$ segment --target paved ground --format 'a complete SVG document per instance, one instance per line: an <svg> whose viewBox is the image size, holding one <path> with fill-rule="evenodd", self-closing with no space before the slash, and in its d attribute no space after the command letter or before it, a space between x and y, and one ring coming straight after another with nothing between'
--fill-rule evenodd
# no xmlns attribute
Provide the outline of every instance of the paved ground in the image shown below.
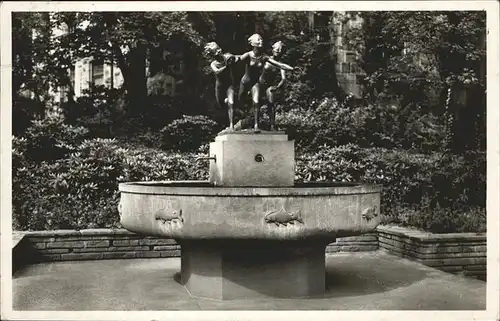
<svg viewBox="0 0 500 321"><path fill-rule="evenodd" d="M407 310L484 310L486 302L486 282L446 273L403 259L380 252L360 253L338 254L327 256L327 292L323 296L310 299L280 299L266 298L251 300L219 301L193 298L189 296L185 289L175 281L174 277L180 268L180 260L175 258L161 259L112 260L48 263L30 266L16 273L13 278L13 310L194 310Z"/></svg>

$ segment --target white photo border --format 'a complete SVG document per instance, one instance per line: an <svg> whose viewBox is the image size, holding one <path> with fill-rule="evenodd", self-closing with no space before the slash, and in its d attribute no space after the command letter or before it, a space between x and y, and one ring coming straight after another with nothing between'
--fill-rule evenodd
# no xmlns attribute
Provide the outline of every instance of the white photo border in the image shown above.
<svg viewBox="0 0 500 321"><path fill-rule="evenodd" d="M118 1L92 2L88 1L38 2L9 1L1 3L0 11L1 51L1 101L0 118L1 148L0 163L1 167L0 184L1 208L1 319L10 320L179 320L303 320L313 318L317 321L324 320L419 320L499 320L499 269L500 228L499 211L500 160L499 68L499 3L495 1L223 1ZM12 213L11 158L12 139L11 119L12 115L11 78L12 71L11 42L11 13L18 11L116 11L117 7L121 11L262 11L336 11L414 11L431 10L450 11L485 10L487 14L487 214L487 304L485 311L201 311L113 311L12 311L12 253L11 249L12 237Z"/></svg>

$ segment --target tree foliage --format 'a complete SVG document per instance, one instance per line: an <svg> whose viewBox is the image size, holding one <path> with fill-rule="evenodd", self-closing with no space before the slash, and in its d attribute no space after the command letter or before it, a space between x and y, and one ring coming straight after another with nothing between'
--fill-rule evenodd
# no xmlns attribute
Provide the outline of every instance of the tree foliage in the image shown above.
<svg viewBox="0 0 500 321"><path fill-rule="evenodd" d="M138 129L157 122L156 128L162 128L182 113L190 115L205 114L216 120L226 119L225 112L216 111L213 96L213 76L206 67L209 63L201 58L200 49L208 41L217 41L224 50L239 54L250 49L246 40L253 33L257 32L264 36L266 50L270 50L273 42L280 40L285 43L286 52L280 60L299 67L298 71L288 75L289 80L279 107L283 110L308 109L324 98L343 100L345 96L337 81L335 51L340 49L317 41L318 31L311 28L311 15L328 19L325 33L334 33L334 23L361 18L363 22L359 27L350 27L343 40L358 52L358 62L366 74L363 84L368 102L398 109L403 113L410 108L416 109L424 119L428 112L438 117L439 125L448 124L448 138L454 147L475 148L478 141L484 145L485 95L485 13L480 11L470 12L451 11L443 12L352 12L345 14L329 12L91 12L15 13L13 21L14 84L13 89L16 95L24 90L34 93L35 102L27 104L20 97L15 99L18 115L29 114L28 109L36 109L35 117L44 118L44 107L50 102L49 87L69 86L69 93L73 93L72 82L68 70L78 58L91 57L98 61L118 64L124 78L123 91L126 99L120 108L126 111L125 117L141 119ZM177 79L175 101L163 95L151 94L151 89L163 85L157 82L168 74ZM64 35L54 34L54 28L66 30ZM75 99L70 95L68 108L78 108L71 104ZM480 132L469 137L464 132ZM182 106L171 111L173 105ZM164 121L157 121L170 114ZM181 62L184 68L176 68Z"/></svg>
<svg viewBox="0 0 500 321"><path fill-rule="evenodd" d="M204 14L189 14L185 12L104 12L70 13L54 13L53 19L56 26L66 26L69 30L68 36L60 37L57 44L58 50L53 54L62 60L69 55L73 59L88 57L93 57L94 59L117 64L121 71L124 79L124 88L128 98L132 105L140 103L147 95L147 77L160 72L166 72L163 66L169 66L169 60L174 59L175 54L189 56L198 51L204 39L195 27L206 27ZM135 105L135 109L140 107Z"/></svg>
<svg viewBox="0 0 500 321"><path fill-rule="evenodd" d="M227 119L226 110L215 110L213 76L200 50L207 41L216 41L225 52L240 54L251 49L246 40L254 33L260 33L264 39L266 52L270 52L272 43L279 40L285 42L285 53L279 60L300 68L288 74L283 96L277 106L277 121L297 143L297 176L298 181L359 181L384 185L383 208L389 214L411 213L409 217L398 217L403 223L435 231L484 230L486 163L485 153L468 151L485 145L485 12L352 12L345 14L329 12L220 12L18 12L13 15L13 82L14 118L13 161L14 217L18 228L42 229L116 226L117 220L118 181L207 179L207 166L191 161L200 153L207 154L208 144ZM72 77L68 70L81 58L92 58L98 63L112 63L120 68L125 81L120 89L92 86L82 97L73 97ZM351 49L356 51L359 64L366 74L363 83L366 94L360 102L346 96L337 81L337 52ZM50 91L60 86L68 87L70 95L62 105L64 118L49 117L44 113L54 102ZM341 48L318 39L335 34L338 21L343 27L343 41L346 46ZM311 15L324 20L320 29L311 25ZM176 96L169 97L172 78L176 80ZM364 22L358 26L347 24L358 18ZM237 73L243 75L243 66Z"/></svg>
<svg viewBox="0 0 500 321"><path fill-rule="evenodd" d="M413 103L418 105L423 111L440 115L443 122L449 121L450 145L455 152L480 146L485 144L477 141L485 134L475 129L484 127L485 105L486 15L484 11L408 12L354 12L350 14L364 20L361 27L351 29L347 37L350 43L359 53L359 62L367 74L364 83L369 100L381 100L391 104L395 101L403 106ZM446 101L448 90L454 91L451 101ZM465 132L470 136L461 135Z"/></svg>

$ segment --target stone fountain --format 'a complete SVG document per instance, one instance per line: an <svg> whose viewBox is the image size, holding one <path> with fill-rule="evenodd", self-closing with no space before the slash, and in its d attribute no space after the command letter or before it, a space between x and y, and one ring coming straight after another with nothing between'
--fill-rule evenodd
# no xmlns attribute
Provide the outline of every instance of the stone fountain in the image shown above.
<svg viewBox="0 0 500 321"><path fill-rule="evenodd" d="M132 182L120 184L121 199L119 207L122 225L131 232L174 239L181 245L181 266L180 281L192 296L226 300L269 296L281 298L311 297L325 292L325 247L339 237L356 236L372 230L380 223L380 186L338 183L294 183L295 167L294 144L284 132L265 132L237 131L219 134L210 145L210 155L204 158L209 161L210 173L208 181L176 181Z"/></svg>

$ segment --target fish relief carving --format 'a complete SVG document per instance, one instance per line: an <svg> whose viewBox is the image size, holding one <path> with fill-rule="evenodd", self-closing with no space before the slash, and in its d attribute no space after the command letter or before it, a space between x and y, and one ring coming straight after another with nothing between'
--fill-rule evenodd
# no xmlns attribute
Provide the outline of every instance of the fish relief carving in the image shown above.
<svg viewBox="0 0 500 321"><path fill-rule="evenodd" d="M184 221L183 217L182 216L182 210L172 210L167 212L166 210L158 210L155 214L155 220L160 221L164 224L178 223L183 223Z"/></svg>
<svg viewBox="0 0 500 321"><path fill-rule="evenodd" d="M287 212L283 207L281 210L277 211L273 211L265 215L264 220L266 223L273 224L273 223L277 226L281 225L286 226L290 224L295 224L295 222L304 223L300 214L300 212L291 212L293 213Z"/></svg>
<svg viewBox="0 0 500 321"><path fill-rule="evenodd" d="M362 218L369 222L370 221L374 218L378 216L377 210L377 206L371 206L373 207L369 207L363 210L361 216Z"/></svg>

